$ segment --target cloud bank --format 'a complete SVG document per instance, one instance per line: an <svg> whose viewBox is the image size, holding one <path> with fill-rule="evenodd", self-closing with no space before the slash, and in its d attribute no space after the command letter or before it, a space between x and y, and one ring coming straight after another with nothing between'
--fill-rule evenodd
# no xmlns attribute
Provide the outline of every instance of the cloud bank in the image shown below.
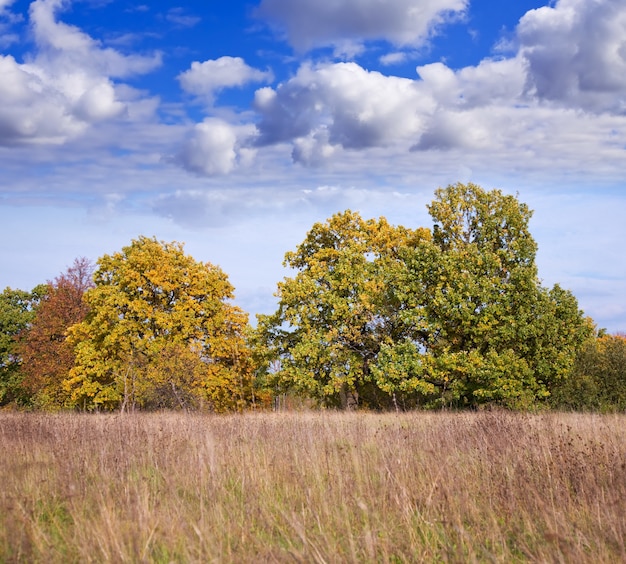
<svg viewBox="0 0 626 564"><path fill-rule="evenodd" d="M262 150L273 145L288 147L293 162L306 167L321 167L345 158L346 151L368 154L369 150L394 148L395 153L463 150L473 153L533 155L549 149L566 154L584 141L602 145L609 152L625 141L626 129L626 4L609 0L560 0L556 4L527 12L520 20L514 35L515 52L509 57L487 58L476 65L453 70L442 61L418 66L414 78L394 76L365 68L356 62L304 61L294 75L275 86L267 86L257 90L252 108L256 114L244 138L218 135L223 123L204 123L204 136L217 127L207 158L236 145ZM350 37L358 41L382 38L396 45L416 45L447 16L464 12L465 2L407 0L390 5L373 1L321 1L263 0L257 14L282 22L295 47L303 49L318 45L335 43L338 37ZM215 60L193 68L181 76L196 80L207 92L253 79L268 78L239 60L222 62L231 71L222 75ZM229 173L238 169L234 158L228 166L205 166L206 175ZM401 58L401 52L391 51L388 63ZM606 114L615 118L609 126ZM203 170L187 166L201 175Z"/></svg>

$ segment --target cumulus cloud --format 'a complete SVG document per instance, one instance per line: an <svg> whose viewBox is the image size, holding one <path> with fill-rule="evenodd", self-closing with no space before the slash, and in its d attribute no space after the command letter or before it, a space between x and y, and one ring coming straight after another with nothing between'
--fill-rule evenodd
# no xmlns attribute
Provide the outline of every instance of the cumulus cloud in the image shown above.
<svg viewBox="0 0 626 564"><path fill-rule="evenodd" d="M321 165L342 149L359 150L394 146L414 150L445 150L453 148L485 148L502 136L490 131L500 125L490 117L497 114L501 121L506 112L492 110L498 106L514 108L523 92L525 81L524 66L519 59L496 61L486 60L477 66L454 71L440 62L418 67L416 79L400 78L366 70L355 63L343 63L302 66L293 78L274 89L268 87L257 90L255 98L255 108L259 114L257 146L291 142L293 161L308 166ZM471 111L488 107L490 111Z"/></svg>
<svg viewBox="0 0 626 564"><path fill-rule="evenodd" d="M218 59L201 62L193 62L190 69L180 74L178 79L184 91L212 103L215 94L222 89L232 87L240 87L252 82L268 82L272 80L271 72L258 70L246 64L242 58L225 56Z"/></svg>
<svg viewBox="0 0 626 564"><path fill-rule="evenodd" d="M306 51L315 47L332 45L336 46L347 40L354 42L363 42L371 40L385 40L397 46L418 46L424 43L438 26L454 17L463 15L469 0L396 0L392 2L382 2L378 0L262 0L256 14L283 29L290 44L299 51Z"/></svg>
<svg viewBox="0 0 626 564"><path fill-rule="evenodd" d="M321 156L332 153L332 146L339 146L348 149L361 149L392 144L409 137L419 130L421 124L420 113L432 106L432 101L427 97L421 96L413 81L405 78L384 76L380 73L367 71L355 63L340 63L315 66L303 65L292 79L280 85L276 90L269 88L260 89L255 95L255 107L261 117L258 127L259 135L257 142L258 146L297 140L294 156L295 160L310 161L312 155Z"/></svg>
<svg viewBox="0 0 626 564"><path fill-rule="evenodd" d="M83 124L68 112L67 104L61 93L39 76L38 69L28 65L19 65L12 56L2 56L0 60L0 74L3 78L0 84L0 144L9 145L19 141L30 140L53 143L61 142L68 136L78 134L83 128Z"/></svg>
<svg viewBox="0 0 626 564"><path fill-rule="evenodd" d="M237 165L246 163L250 156L250 149L246 148L246 142L255 132L254 126L234 126L218 118L206 118L203 122L196 125L186 139L177 155L173 158L173 162L194 173L203 176L214 176L227 174L233 171Z"/></svg>
<svg viewBox="0 0 626 564"><path fill-rule="evenodd" d="M485 60L477 66L454 71L441 62L418 67L416 79L400 78L366 70L355 63L343 63L302 66L293 78L274 89L267 87L256 91L255 108L259 114L257 146L291 142L293 161L309 166L320 165L335 155L339 149L358 150L395 146L401 149L423 150L459 148L483 148L501 136L489 130L499 127L487 111L471 112L475 108L509 107L513 112L523 94L526 77L523 61L516 59ZM498 111L501 120L505 112Z"/></svg>
<svg viewBox="0 0 626 564"><path fill-rule="evenodd" d="M37 0L30 5L30 24L37 50L26 58L26 63L18 63L12 56L0 56L1 81L0 86L0 145L12 145L25 142L48 143L60 143L84 131L90 124L118 116L125 112L129 101L120 97L111 78L122 78L149 71L160 63L160 57L126 56L110 48L104 48L96 41L77 28L56 20L56 14L65 4L60 0Z"/></svg>
<svg viewBox="0 0 626 564"><path fill-rule="evenodd" d="M529 11L520 21L517 31L521 55L528 64L528 92L540 99L558 102L593 111L603 111L626 112L626 6L623 1L607 0L559 0L556 5Z"/></svg>

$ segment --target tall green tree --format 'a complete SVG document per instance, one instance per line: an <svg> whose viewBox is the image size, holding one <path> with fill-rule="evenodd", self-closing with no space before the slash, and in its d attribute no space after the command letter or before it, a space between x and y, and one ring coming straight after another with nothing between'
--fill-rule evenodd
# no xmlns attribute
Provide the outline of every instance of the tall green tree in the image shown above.
<svg viewBox="0 0 626 564"><path fill-rule="evenodd" d="M293 278L287 278L278 285L279 308L273 316L260 316L256 335L257 351L262 350L266 369L272 369L270 381L281 391L290 390L315 399L324 405L387 407L398 401L397 397L382 390L375 383L371 370L383 345L414 336L414 328L403 321L401 309L391 291L403 266L398 257L401 249L429 236L426 230L413 230L392 226L383 218L376 220L363 220L358 213L348 211L334 215L325 223L316 223L296 251L286 253L285 265L298 271Z"/></svg>
<svg viewBox="0 0 626 564"><path fill-rule="evenodd" d="M120 252L100 257L94 277L95 287L84 294L88 312L86 319L69 330L69 338L75 349L76 362L65 385L74 406L90 409L131 409L141 407L204 407L215 410L238 409L253 401L252 367L245 339L247 316L228 301L233 297L233 287L219 267L197 261L185 253L181 243L161 243L155 239L140 237Z"/></svg>
<svg viewBox="0 0 626 564"><path fill-rule="evenodd" d="M21 370L22 360L18 350L19 344L18 338L29 326L35 315L35 309L42 297L46 295L48 289L46 285L39 285L30 292L7 288L0 295L0 405L15 404L21 405L29 403L30 396L27 390L22 386L23 374Z"/></svg>
<svg viewBox="0 0 626 564"><path fill-rule="evenodd" d="M558 286L548 289L541 287L535 261L537 246L529 231L530 209L515 197L497 190L487 191L474 184L456 184L437 190L429 210L434 222L432 240L404 250L406 276L397 290L408 319L424 328L425 339L419 342L397 342L385 348L376 372L380 387L419 390L428 404L446 406L476 406L483 403L497 403L514 407L525 407L550 395L550 391L571 369L578 350L589 334L590 328L571 293Z"/></svg>
<svg viewBox="0 0 626 564"><path fill-rule="evenodd" d="M28 328L22 333L18 350L22 360L23 386L31 397L34 406L49 409L56 409L64 407L69 399L63 384L74 364L75 357L73 349L67 341L67 330L73 325L82 321L87 314L87 306L83 299L84 293L93 286L93 277L94 265L84 257L76 260L66 271L48 283L46 294L39 302L34 311L34 316Z"/></svg>

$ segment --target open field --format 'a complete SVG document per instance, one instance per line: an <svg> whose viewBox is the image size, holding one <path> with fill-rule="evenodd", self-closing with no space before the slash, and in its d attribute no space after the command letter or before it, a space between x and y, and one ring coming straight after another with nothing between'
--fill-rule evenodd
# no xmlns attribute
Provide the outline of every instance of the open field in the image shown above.
<svg viewBox="0 0 626 564"><path fill-rule="evenodd" d="M55 415L0 413L0 562L492 562L611 562L626 561L626 416L558 414L525 415L504 412L387 414L293 413L216 416L167 413L119 415Z"/></svg>

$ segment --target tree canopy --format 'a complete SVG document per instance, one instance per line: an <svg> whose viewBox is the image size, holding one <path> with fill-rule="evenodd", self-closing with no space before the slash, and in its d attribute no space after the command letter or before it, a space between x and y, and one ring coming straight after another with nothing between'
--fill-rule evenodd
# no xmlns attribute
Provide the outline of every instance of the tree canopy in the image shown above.
<svg viewBox="0 0 626 564"><path fill-rule="evenodd" d="M249 355L244 337L248 316L228 301L233 297L233 287L218 266L196 261L185 253L181 243L161 243L155 239L140 237L120 252L100 257L94 277L95 287L85 293L88 310L85 320L69 329L69 339L75 348L76 361L65 384L74 405L94 409L130 409L136 407L190 407L200 404L215 410L240 408L253 400L252 372Z"/></svg>
<svg viewBox="0 0 626 564"><path fill-rule="evenodd" d="M520 407L549 396L551 387L570 370L578 349L591 330L571 293L559 287L543 289L538 278L535 257L537 246L529 231L530 209L515 198L498 190L486 191L474 184L458 184L438 189L429 210L434 222L433 229L410 230L389 225L384 219L365 221L351 211L335 215L325 224L316 224L295 253L287 253L285 264L299 271L295 277L285 279L278 287L279 307L274 315L260 317L257 338L263 345L266 366L273 368L270 380L283 388L309 393L327 405L346 404L341 395L348 392L355 402L376 407L392 404L470 406L493 402Z"/></svg>
<svg viewBox="0 0 626 564"><path fill-rule="evenodd" d="M551 388L571 370L578 349L590 334L590 328L571 293L558 286L548 289L540 285L535 260L537 246L529 231L530 210L513 196L494 190L488 192L473 184L457 184L437 191L435 201L428 207L434 222L432 240L403 251L408 273L399 287L400 299L405 305L407 320L423 327L425 339L420 342L396 342L384 350L377 370L378 384L389 389L417 390L424 395L424 401L438 405L471 406L494 402L506 405L524 407L549 396Z"/></svg>
<svg viewBox="0 0 626 564"><path fill-rule="evenodd" d="M611 412L626 412L626 334L609 335L599 331L596 338L588 340L579 352L572 374L555 388L551 402L554 407L562 409L587 410Z"/></svg>
<svg viewBox="0 0 626 564"><path fill-rule="evenodd" d="M530 232L531 210L515 196L465 183L439 188L428 208L433 226L410 228L390 224L385 218L365 219L349 209L312 226L302 243L285 255L285 265L292 273L277 285L278 308L272 315L259 315L256 329L249 328L247 315L232 303L234 289L225 273L215 265L199 262L185 253L183 245L141 236L114 254L101 256L95 268L82 258L56 279L29 292L7 288L0 296L0 404L50 409L120 410L174 408L222 411L267 404L272 394L296 394L322 405L347 408L398 409L442 407L476 408L487 403L521 409L539 404L613 410L624 404L623 381L624 339L603 336L583 314L573 294L558 285L543 287L536 266L537 245Z"/></svg>

